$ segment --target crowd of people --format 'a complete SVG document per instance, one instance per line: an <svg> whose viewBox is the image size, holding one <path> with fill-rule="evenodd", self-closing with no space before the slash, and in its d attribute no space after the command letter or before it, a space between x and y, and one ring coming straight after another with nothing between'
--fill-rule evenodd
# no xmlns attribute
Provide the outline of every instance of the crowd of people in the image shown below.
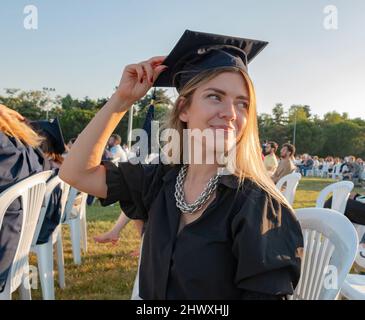
<svg viewBox="0 0 365 320"><path fill-rule="evenodd" d="M357 158L351 155L343 158L328 156L325 158L321 158L317 156L312 156L308 154L296 155L295 152L295 146L289 143L283 144L280 153L280 158L277 154L278 146L277 142L269 141L262 145L264 161L266 169L276 184L279 180L284 176L293 172L300 172L304 177L309 175L313 176L328 177L336 178L340 180L348 180L352 181L356 184L362 184L365 180L365 161L361 158Z"/></svg>

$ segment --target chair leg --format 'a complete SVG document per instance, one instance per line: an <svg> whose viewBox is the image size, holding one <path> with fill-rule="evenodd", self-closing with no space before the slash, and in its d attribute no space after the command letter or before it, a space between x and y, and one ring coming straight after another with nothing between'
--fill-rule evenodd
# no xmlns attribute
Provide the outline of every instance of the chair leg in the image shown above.
<svg viewBox="0 0 365 320"><path fill-rule="evenodd" d="M84 252L87 252L87 224L86 217L84 214L83 217L80 222L80 226L81 228L80 232L81 236L81 242L82 248Z"/></svg>
<svg viewBox="0 0 365 320"><path fill-rule="evenodd" d="M64 260L63 245L62 234L61 229L60 229L57 235L56 247L57 253L58 276L59 280L59 285L61 289L64 289L65 287L65 277L64 264Z"/></svg>
<svg viewBox="0 0 365 320"><path fill-rule="evenodd" d="M23 300L32 300L31 295L31 290L29 278L30 274L29 264L26 264L28 265L24 268L24 272L22 278L21 284L19 288L20 299Z"/></svg>
<svg viewBox="0 0 365 320"><path fill-rule="evenodd" d="M81 249L80 244L81 246L80 225L80 219L78 218L74 218L76 219L72 219L69 221L70 229L70 233L71 237L72 247L74 262L77 266L81 264Z"/></svg>
<svg viewBox="0 0 365 320"><path fill-rule="evenodd" d="M37 245L36 248L38 263L40 280L42 289L42 295L44 300L54 300L55 298L54 286L53 265L53 248L52 239L46 243L41 245Z"/></svg>
<svg viewBox="0 0 365 320"><path fill-rule="evenodd" d="M137 271L136 277L134 282L131 298L131 300L142 300L139 295L139 272Z"/></svg>

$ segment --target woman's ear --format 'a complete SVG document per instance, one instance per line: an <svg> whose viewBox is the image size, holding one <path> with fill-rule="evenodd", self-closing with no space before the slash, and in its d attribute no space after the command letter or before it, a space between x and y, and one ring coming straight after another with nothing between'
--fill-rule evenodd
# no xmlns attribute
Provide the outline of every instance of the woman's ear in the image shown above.
<svg viewBox="0 0 365 320"><path fill-rule="evenodd" d="M185 105L186 103L186 98L184 97L180 97L178 104L179 115L179 119L183 122L188 122L188 111Z"/></svg>

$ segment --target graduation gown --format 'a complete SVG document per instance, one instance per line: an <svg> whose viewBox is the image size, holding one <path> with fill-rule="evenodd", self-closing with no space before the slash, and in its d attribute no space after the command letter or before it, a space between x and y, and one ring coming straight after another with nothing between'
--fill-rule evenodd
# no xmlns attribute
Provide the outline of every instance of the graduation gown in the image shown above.
<svg viewBox="0 0 365 320"><path fill-rule="evenodd" d="M0 193L16 183L34 174L51 169L49 161L43 157L43 153L38 149L34 149L24 145L14 138L0 132ZM4 289L12 261L14 257L20 236L20 232L22 225L22 209L20 200L16 199L9 207L5 214L0 230L0 293ZM42 243L46 242L59 222L60 218L60 206L61 190L56 188L51 197L42 226L39 238L37 243ZM57 174L55 171L53 176Z"/></svg>
<svg viewBox="0 0 365 320"><path fill-rule="evenodd" d="M129 218L147 220L141 257L139 295L145 299L270 299L292 294L300 276L303 240L300 226L292 210L281 205L263 190L248 179L240 186L237 177L230 175L220 177L216 196L213 201L198 219L187 225L177 234L181 214L175 203L174 195L176 179L180 166L152 165L121 163L117 166L109 162L105 162L106 171L107 197L99 200L105 206L119 201L121 208Z"/></svg>

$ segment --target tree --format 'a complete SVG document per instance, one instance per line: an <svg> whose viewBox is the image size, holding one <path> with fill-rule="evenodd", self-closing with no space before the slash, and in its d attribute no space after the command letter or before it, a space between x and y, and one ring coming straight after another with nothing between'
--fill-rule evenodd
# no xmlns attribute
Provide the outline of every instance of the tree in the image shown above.
<svg viewBox="0 0 365 320"><path fill-rule="evenodd" d="M78 136L95 115L96 112L91 110L86 110L78 108L73 108L66 111L68 112L62 111L59 115L61 126L65 141L66 143L70 139Z"/></svg>
<svg viewBox="0 0 365 320"><path fill-rule="evenodd" d="M292 105L289 109L289 121L290 123L294 123L296 118L297 121L305 120L309 120L311 117L310 107L306 105Z"/></svg>
<svg viewBox="0 0 365 320"><path fill-rule="evenodd" d="M272 110L273 119L275 124L278 125L283 125L285 124L287 120L284 116L285 114L284 110L283 105L282 103L277 103L273 109Z"/></svg>
<svg viewBox="0 0 365 320"><path fill-rule="evenodd" d="M343 157L350 154L359 157L365 158L365 119L357 118L351 120L346 112L341 114L335 111L328 112L321 118L312 114L309 105L292 105L287 112L281 103L277 103L272 110L271 114L265 113L258 115L258 126L261 141L270 140L275 141L280 144L293 141L293 129L296 120L296 145L298 153L307 153L324 157L328 155ZM55 107L49 111L49 119L59 117L66 142L80 133L95 115L98 110L106 104L109 98L92 99L88 97L81 99L74 99L70 94L64 96L58 96L51 101ZM46 118L45 108L50 101L46 91L23 91L19 89L7 88L4 95L0 95L0 103L5 105L17 111L30 120L38 120ZM172 102L163 89L157 89L156 93L155 106L155 120L163 120L170 111ZM133 128L142 128L152 96L152 90L135 104L133 123ZM122 136L123 142L127 141L128 116L125 116L114 131Z"/></svg>
<svg viewBox="0 0 365 320"><path fill-rule="evenodd" d="M311 121L301 119L297 121L296 130L296 149L298 154L307 153L314 155L318 155L321 151L326 141L323 135L323 131L321 127L315 123ZM289 128L292 133L294 129L294 124L290 124Z"/></svg>
<svg viewBox="0 0 365 320"><path fill-rule="evenodd" d="M350 155L361 156L365 156L365 127L361 127L357 124L351 121L344 121L337 123L331 123L326 126L324 131L324 135L326 139L326 143L323 147L322 153L329 155L335 155L340 157L344 157Z"/></svg>

